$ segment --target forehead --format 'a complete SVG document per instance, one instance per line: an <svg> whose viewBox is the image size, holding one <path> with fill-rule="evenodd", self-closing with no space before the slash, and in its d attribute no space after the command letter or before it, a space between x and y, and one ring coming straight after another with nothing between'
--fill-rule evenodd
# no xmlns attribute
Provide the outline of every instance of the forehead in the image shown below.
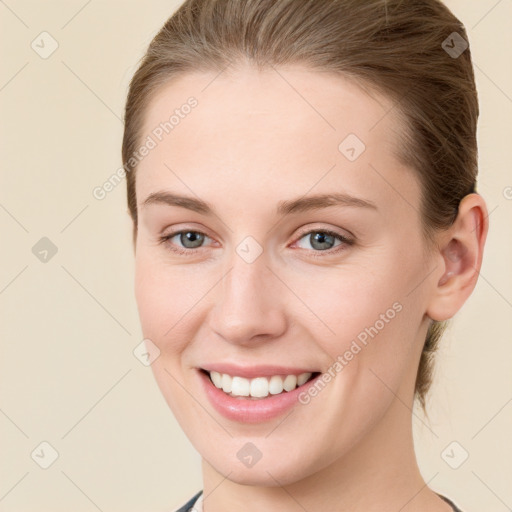
<svg viewBox="0 0 512 512"><path fill-rule="evenodd" d="M345 192L366 191L369 199L382 197L384 187L387 198L394 196L385 181L396 182L398 187L405 187L404 193L416 193L412 172L401 164L396 155L401 139L402 124L391 100L374 92L369 93L354 82L344 77L300 67L274 68L261 71L249 66L223 73L191 73L181 76L162 87L151 101L146 113L140 140L155 139L156 145L140 163L137 172L137 194L139 202L158 185L186 191L186 185L193 188L196 194L230 192L235 186L241 195L247 191L248 201L257 191L266 190L267 199L272 200L272 190L282 200L282 185L292 195L305 194L314 187L316 192L342 187ZM196 107L182 109L191 96L197 101ZM175 125L169 128L169 118L174 114Z"/></svg>

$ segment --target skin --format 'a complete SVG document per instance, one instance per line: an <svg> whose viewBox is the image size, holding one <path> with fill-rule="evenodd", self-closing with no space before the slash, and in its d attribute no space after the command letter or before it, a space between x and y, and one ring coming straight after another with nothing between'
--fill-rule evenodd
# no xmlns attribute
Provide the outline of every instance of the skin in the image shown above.
<svg viewBox="0 0 512 512"><path fill-rule="evenodd" d="M414 453L411 412L418 362L430 319L443 320L455 315L475 287L488 227L486 204L477 193L465 197L453 227L438 234L439 247L429 254L422 236L419 209L420 187L414 172L395 156L402 126L388 98L368 93L343 77L319 73L300 66L259 71L246 64L221 74L204 72L184 75L166 84L150 102L141 136L142 140L192 95L200 104L138 164L136 183L139 221L136 242L135 291L143 332L161 350L152 367L158 385L181 426L202 457L205 512L280 510L286 512L307 510L366 511L450 511L450 507L429 488L420 474ZM230 362L241 365L280 364L326 372L354 339L397 302L403 307L308 405L296 405L291 414L264 423L244 424L226 419L212 408L200 384L197 368L212 362ZM377 209L354 206L332 206L282 217L275 213L279 201L337 191L373 202ZM143 203L150 194L163 190L206 200L216 213L209 216L177 206ZM365 143L367 149L352 163L338 150L339 143L351 132ZM207 234L200 248L187 249L178 235L162 244L159 237L181 229ZM327 249L318 248L307 232L329 229L354 240L350 245L335 239ZM252 235L264 252L251 264L236 254L237 244ZM236 456L246 442L252 442L262 454L261 460L249 469ZM190 251L191 257L173 252L172 246Z"/></svg>

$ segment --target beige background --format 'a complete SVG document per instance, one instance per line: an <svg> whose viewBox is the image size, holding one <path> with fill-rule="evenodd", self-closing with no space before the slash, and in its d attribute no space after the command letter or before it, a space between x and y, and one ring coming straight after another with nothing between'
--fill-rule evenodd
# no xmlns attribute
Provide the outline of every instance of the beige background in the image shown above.
<svg viewBox="0 0 512 512"><path fill-rule="evenodd" d="M93 188L103 183L120 165L121 119L128 82L149 41L179 3L175 1L77 0L48 1L0 0L1 63L0 82L2 185L0 191L0 221L2 228L2 264L0 268L1 345L0 374L0 511L165 511L183 503L201 487L199 458L178 426L154 383L150 368L143 366L131 352L142 340L133 293L133 262L124 181L101 202L92 196ZM511 223L512 219L512 53L512 0L451 0L446 3L466 25L472 48L481 105L479 130L481 175L478 188L489 204L491 226L482 273L475 291L454 322L439 354L435 387L431 396L430 423L415 411L414 423L418 457L424 478L434 489L453 498L465 512L501 512L512 508L512 449L510 437L512 422L512 265ZM39 260L31 249L44 236L59 249L46 263ZM51 49L51 39L37 36L45 30L58 42L59 48L45 60L30 47L34 39L40 53ZM38 446L46 440L60 455L47 470L37 464L50 461L51 449ZM457 470L450 467L460 461L465 449L470 456ZM460 444L448 447L448 457L440 454L454 441Z"/></svg>

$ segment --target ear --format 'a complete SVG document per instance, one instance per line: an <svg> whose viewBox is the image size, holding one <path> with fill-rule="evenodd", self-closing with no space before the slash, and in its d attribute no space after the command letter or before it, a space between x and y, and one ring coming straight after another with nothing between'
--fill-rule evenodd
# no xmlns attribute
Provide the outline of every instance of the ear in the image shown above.
<svg viewBox="0 0 512 512"><path fill-rule="evenodd" d="M438 252L435 256L438 262L439 271L435 273L436 284L431 295L426 313L432 319L438 321L446 320L454 316L471 294L476 284L481 267L484 247L488 231L488 214L484 199L478 193L471 193L463 198L459 206L457 218L448 230L442 232L439 239Z"/></svg>

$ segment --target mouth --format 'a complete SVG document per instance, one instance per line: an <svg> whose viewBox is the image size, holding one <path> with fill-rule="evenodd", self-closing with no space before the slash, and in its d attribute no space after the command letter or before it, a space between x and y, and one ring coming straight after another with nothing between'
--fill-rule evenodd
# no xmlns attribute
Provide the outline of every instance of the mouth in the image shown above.
<svg viewBox="0 0 512 512"><path fill-rule="evenodd" d="M279 373L271 375L262 375L251 378L221 372L213 370L199 369L216 388L232 398L248 400L262 400L292 392L306 385L311 381L320 375L321 372Z"/></svg>
<svg viewBox="0 0 512 512"><path fill-rule="evenodd" d="M314 368L309 367L270 365L243 365L224 362L218 362L202 367L196 367L196 371L205 396L217 413L234 422L241 423L263 423L274 420L294 408L303 406L301 396L321 378L322 373Z"/></svg>

